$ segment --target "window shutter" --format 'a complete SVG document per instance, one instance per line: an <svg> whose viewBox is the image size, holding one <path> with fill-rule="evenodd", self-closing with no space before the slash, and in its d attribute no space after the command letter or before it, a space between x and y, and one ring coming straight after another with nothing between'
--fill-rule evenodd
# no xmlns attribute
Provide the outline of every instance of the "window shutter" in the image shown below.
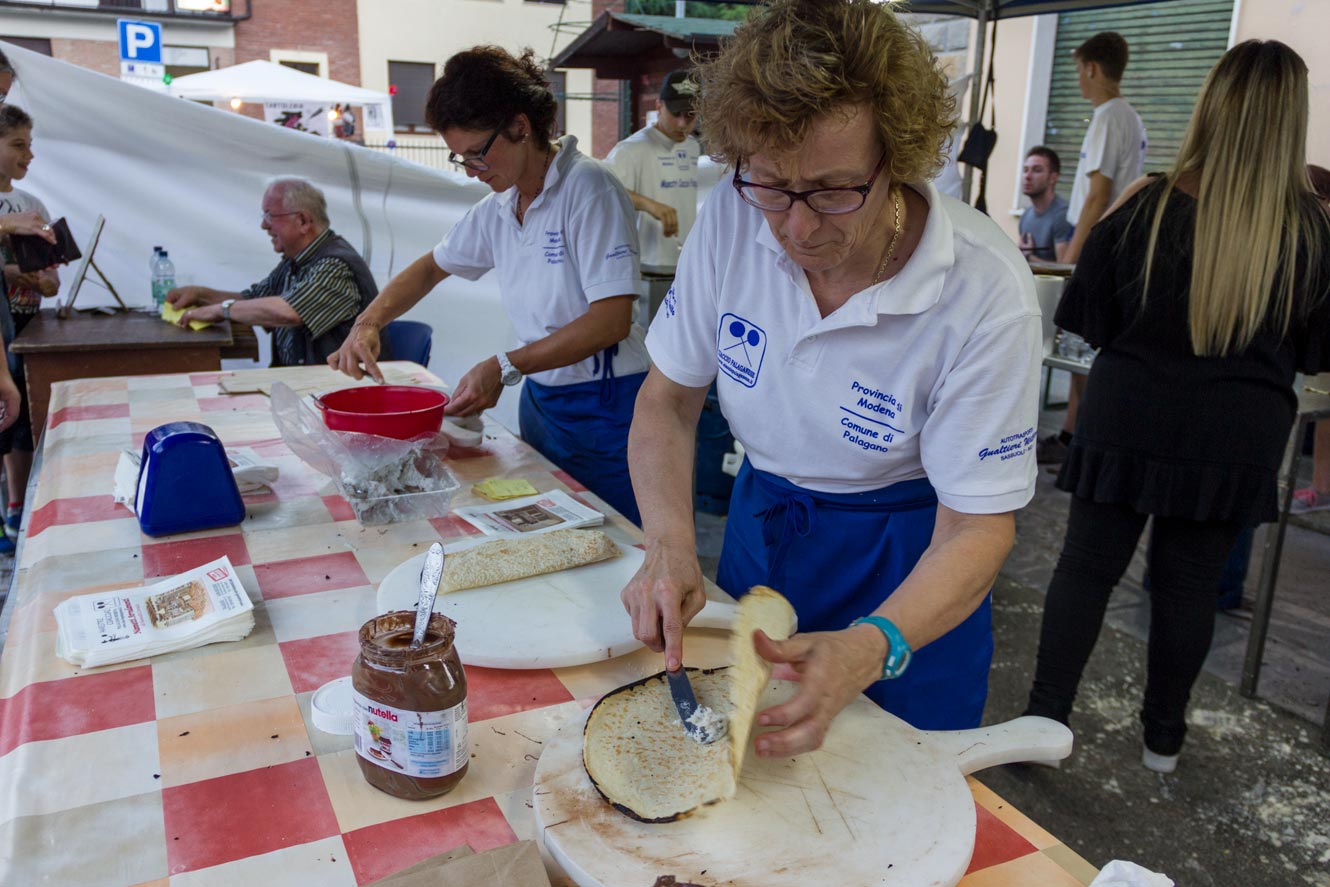
<svg viewBox="0 0 1330 887"><path fill-rule="evenodd" d="M1234 0L1175 0L1171 2L1104 10L1062 13L1059 17L1044 143L1058 152L1062 168L1057 190L1062 197L1070 197L1082 140L1094 108L1079 93L1073 50L1096 33L1115 30L1127 40L1131 52L1123 84L1123 96L1134 106L1145 124L1149 144L1145 171L1162 171L1170 167L1177 153L1198 94L1209 70L1226 50Z"/></svg>

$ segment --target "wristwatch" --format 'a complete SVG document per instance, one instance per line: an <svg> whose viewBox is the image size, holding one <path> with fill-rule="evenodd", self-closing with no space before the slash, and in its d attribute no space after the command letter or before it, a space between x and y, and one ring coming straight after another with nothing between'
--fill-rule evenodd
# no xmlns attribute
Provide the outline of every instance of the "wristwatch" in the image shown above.
<svg viewBox="0 0 1330 887"><path fill-rule="evenodd" d="M230 310L232 305L238 300L234 299L228 299L220 302L221 313L223 318L229 322L231 319Z"/></svg>
<svg viewBox="0 0 1330 887"><path fill-rule="evenodd" d="M851 627L863 623L870 624L882 632L888 642L888 650L883 666L883 671L880 680L896 679L902 675L911 661L913 651L896 625L884 617L872 615L852 620Z"/></svg>
<svg viewBox="0 0 1330 887"><path fill-rule="evenodd" d="M505 352L499 352L496 356L501 372L501 381L504 386L513 386L522 381L523 373L512 364Z"/></svg>

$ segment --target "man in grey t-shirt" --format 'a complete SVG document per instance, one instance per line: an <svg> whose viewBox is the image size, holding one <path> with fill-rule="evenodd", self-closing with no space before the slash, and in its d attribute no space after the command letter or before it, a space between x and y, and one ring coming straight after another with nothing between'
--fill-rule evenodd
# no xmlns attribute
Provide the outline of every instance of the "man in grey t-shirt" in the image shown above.
<svg viewBox="0 0 1330 887"><path fill-rule="evenodd" d="M1028 152L1023 165L1022 188L1024 195L1031 200L1031 206L1025 210L1019 222L1020 242L1021 251L1031 263L1062 261L1075 230L1067 219L1068 202L1057 196L1054 189L1060 174L1060 158L1051 148L1037 145Z"/></svg>

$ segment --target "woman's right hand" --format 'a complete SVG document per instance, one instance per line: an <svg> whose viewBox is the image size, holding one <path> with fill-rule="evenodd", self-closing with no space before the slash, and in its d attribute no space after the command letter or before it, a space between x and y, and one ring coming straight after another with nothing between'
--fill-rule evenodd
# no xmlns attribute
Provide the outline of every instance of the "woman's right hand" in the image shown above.
<svg viewBox="0 0 1330 887"><path fill-rule="evenodd" d="M357 322L347 336L340 348L328 357L329 366L360 381L367 374L377 382L384 383L384 378L377 364L377 358L381 349L380 331L378 327Z"/></svg>
<svg viewBox="0 0 1330 887"><path fill-rule="evenodd" d="M5 214L0 219L0 232L5 235L14 234L37 235L52 244L56 243L56 236L49 223L35 210L30 210L26 212Z"/></svg>
<svg viewBox="0 0 1330 887"><path fill-rule="evenodd" d="M703 580L694 545L658 542L648 544L644 563L621 593L621 599L631 618L635 637L654 652L664 652L667 670L674 671L682 666L682 640L684 628L705 605Z"/></svg>

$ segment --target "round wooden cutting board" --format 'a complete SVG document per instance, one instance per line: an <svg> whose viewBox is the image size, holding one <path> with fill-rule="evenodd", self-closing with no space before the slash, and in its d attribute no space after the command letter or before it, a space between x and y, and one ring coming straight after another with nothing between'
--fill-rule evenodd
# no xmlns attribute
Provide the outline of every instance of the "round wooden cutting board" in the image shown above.
<svg viewBox="0 0 1330 887"><path fill-rule="evenodd" d="M811 884L899 887L952 887L966 872L974 846L977 812L964 776L981 768L1014 761L1061 759L1071 752L1072 736L1068 728L1047 719L1027 717L992 727L952 732L920 732L861 697L838 716L821 750L792 758L768 759L747 755L737 796L673 824L644 824L628 818L607 804L588 780L581 758L584 717L565 725L545 747L536 770L534 805L540 835L551 855L580 887L651 887L660 875L673 875L681 882L730 887L806 887ZM773 682L764 694L763 708L792 696L794 685Z"/></svg>

